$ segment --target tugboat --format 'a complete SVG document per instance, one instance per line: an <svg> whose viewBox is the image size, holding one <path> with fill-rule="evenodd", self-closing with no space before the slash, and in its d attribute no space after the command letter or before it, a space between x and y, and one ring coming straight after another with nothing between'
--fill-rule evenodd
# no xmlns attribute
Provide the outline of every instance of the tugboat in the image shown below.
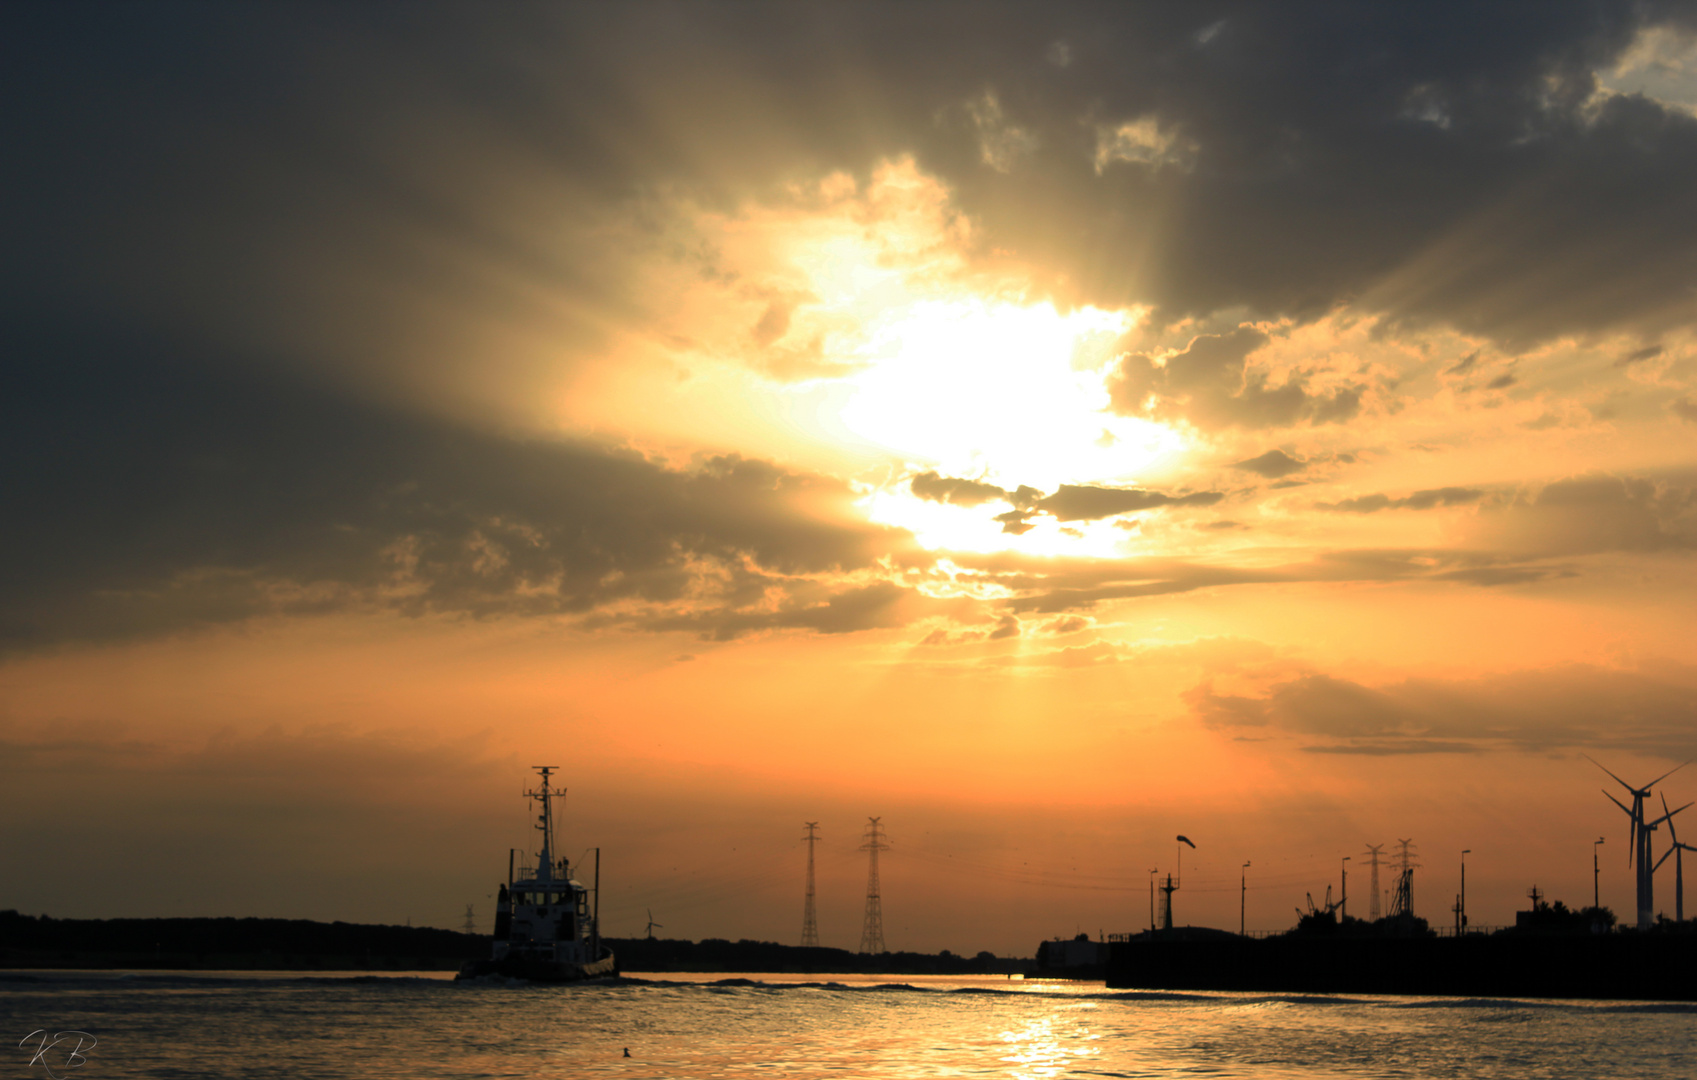
<svg viewBox="0 0 1697 1080"><path fill-rule="evenodd" d="M567 859L555 859L553 800L565 797L565 789L553 790L549 778L558 767L536 766L542 782L524 795L541 806L536 828L544 834L535 870L524 872L515 879L510 851L508 882L499 889L491 959L467 962L456 976L457 981L492 975L541 982L565 982L616 976L619 970L612 950L601 943L598 924L599 852L597 848L593 890L572 877ZM589 898L592 890L596 899L592 910Z"/></svg>

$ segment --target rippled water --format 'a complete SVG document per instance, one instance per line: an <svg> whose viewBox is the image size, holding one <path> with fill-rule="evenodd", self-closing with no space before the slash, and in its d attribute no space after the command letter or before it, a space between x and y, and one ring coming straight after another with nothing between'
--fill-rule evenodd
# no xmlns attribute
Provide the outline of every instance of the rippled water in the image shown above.
<svg viewBox="0 0 1697 1080"><path fill-rule="evenodd" d="M456 984L436 972L409 976L0 972L0 1016L13 1058L0 1076L149 1077L624 1077L628 1078L1061 1077L1690 1077L1697 1068L1697 1005L1106 991L1101 984L1025 983L998 978L825 976L638 976L591 985ZM61 1060L29 1062L42 1037L13 1052L18 1040L36 1031L86 1030L99 1040L78 1069Z"/></svg>

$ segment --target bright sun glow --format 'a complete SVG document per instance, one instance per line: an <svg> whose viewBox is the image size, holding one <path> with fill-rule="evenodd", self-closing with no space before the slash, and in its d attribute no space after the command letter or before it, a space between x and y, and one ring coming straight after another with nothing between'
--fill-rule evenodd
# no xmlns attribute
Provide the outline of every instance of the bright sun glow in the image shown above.
<svg viewBox="0 0 1697 1080"><path fill-rule="evenodd" d="M747 207L734 215L683 207L682 249L714 252L714 274L679 263L675 277L653 283L653 294L669 296L664 338L681 362L665 368L671 386L630 385L631 412L652 423L664 402L670 431L697 431L710 444L730 431L742 447L762 431L789 457L797 445L873 485L865 505L875 520L911 529L928 547L979 551L1013 549L1037 553L1114 554L1139 537L1131 522L1060 522L1042 515L1009 532L994 518L1014 508L1004 499L955 506L913 496L910 478L927 470L1012 491L1025 486L1048 495L1062 484L1133 486L1149 484L1189 446L1183 436L1166 426L1111 413L1104 379L1145 310L1080 307L1062 313L1050 302L1027 302L1031 284L1017 262L975 262L973 224L952 209L948 190L906 159L886 163L864 184L840 174L795 189L793 204Z"/></svg>
<svg viewBox="0 0 1697 1080"><path fill-rule="evenodd" d="M1113 344L1131 327L1130 315L1085 308L1064 316L1047 304L1028 306L976 299L920 302L869 330L872 367L851 380L854 394L842 412L845 425L857 434L933 466L947 474L1048 488L1065 481L1136 474L1162 452L1165 429L1142 421L1119 418L1103 411L1108 402L1099 369L1112 357Z"/></svg>
<svg viewBox="0 0 1697 1080"><path fill-rule="evenodd" d="M1160 425L1108 413L1102 374L1122 336L1134 325L1139 313L1082 308L1063 315L1048 303L1029 305L977 298L920 301L867 327L866 369L849 379L852 388L839 416L845 429L904 458L949 476L973 479L1012 490L1024 484L1048 492L1063 483L1130 484L1183 446L1178 434ZM913 529L927 546L977 550L1011 547L1035 551L1111 552L1130 535L1124 528L1063 528L1046 521L1021 537L1001 531L991 518L1010 507L1000 502L974 507L947 506L915 499L904 487L875 494L868 507L876 519Z"/></svg>

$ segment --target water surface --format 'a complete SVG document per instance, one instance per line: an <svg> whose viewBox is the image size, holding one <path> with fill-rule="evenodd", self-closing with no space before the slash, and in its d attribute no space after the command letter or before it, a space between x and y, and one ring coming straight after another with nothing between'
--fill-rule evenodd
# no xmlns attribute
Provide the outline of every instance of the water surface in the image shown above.
<svg viewBox="0 0 1697 1080"><path fill-rule="evenodd" d="M591 985L537 986L501 980L456 985L446 973L399 974L0 972L0 1015L13 1061L0 1076L148 1077L311 1078L557 1077L992 1078L1105 1077L1167 1078L1462 1077L1690 1077L1697 1054L1697 1005L1678 1004L1111 991L1100 983L1026 982L998 977L636 975ZM36 1030L85 1030L99 1040L78 1069L45 1060L29 1066L34 1047L11 1049Z"/></svg>

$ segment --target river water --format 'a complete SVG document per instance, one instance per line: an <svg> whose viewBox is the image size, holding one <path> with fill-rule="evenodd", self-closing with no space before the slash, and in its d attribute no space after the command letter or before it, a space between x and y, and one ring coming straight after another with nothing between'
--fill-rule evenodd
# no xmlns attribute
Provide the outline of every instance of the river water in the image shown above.
<svg viewBox="0 0 1697 1080"><path fill-rule="evenodd" d="M701 1078L1049 1078L1580 1077L1687 1078L1697 1074L1697 1005L1110 991L1098 983L1023 982L999 977L637 975L601 984L547 987L505 983L456 984L441 972L390 976L227 973L0 972L1 1078L421 1078L538 1077Z"/></svg>

